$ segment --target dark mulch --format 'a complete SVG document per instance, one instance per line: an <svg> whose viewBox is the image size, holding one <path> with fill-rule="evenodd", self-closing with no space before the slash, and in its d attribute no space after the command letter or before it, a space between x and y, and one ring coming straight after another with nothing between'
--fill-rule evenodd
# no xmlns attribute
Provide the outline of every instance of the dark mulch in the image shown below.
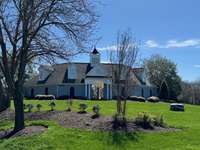
<svg viewBox="0 0 200 150"><path fill-rule="evenodd" d="M87 130L98 131L113 131L113 118L111 117L105 116L101 116L94 119L92 119L93 114L87 113L80 114L80 113L69 111L41 111L43 112L25 113L25 118L28 120L51 120L56 121L61 125L67 128L75 128ZM154 132L161 131L165 132L172 131L179 131L179 129L166 127L156 127L152 129L143 129L135 124L134 121L135 120L127 120L126 128L120 128L117 130L125 130L129 132L139 131L146 132Z"/></svg>

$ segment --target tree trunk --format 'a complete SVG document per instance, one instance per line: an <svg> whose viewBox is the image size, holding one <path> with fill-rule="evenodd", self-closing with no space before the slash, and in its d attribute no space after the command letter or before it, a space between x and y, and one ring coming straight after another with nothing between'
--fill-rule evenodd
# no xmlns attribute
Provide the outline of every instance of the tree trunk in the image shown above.
<svg viewBox="0 0 200 150"><path fill-rule="evenodd" d="M15 119L14 132L20 131L21 130L25 127L24 122L24 110L23 106L24 108L23 103L23 94L22 92L23 88L21 87L17 87L15 92L14 95L14 99L15 115Z"/></svg>

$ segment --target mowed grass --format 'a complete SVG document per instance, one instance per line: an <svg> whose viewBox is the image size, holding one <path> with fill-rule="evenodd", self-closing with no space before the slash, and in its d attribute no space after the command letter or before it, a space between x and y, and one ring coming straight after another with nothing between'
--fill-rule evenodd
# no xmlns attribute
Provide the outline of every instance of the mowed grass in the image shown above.
<svg viewBox="0 0 200 150"><path fill-rule="evenodd" d="M140 112L148 112L154 115L163 115L165 120L169 126L177 127L182 129L181 131L171 132L157 132L143 133L139 132L135 133L121 133L103 132L99 132L85 131L77 129L68 129L63 127L59 125L55 122L42 120L27 122L25 124L41 124L48 125L49 127L48 131L40 135L36 135L29 137L19 137L11 139L5 140L0 140L0 150L8 150L6 149L21 150L39 150L39 149L43 150L47 149L58 150L125 150L168 150L200 150L200 107L192 105L185 105L186 109L185 112L173 112L169 111L169 103L148 103L132 102L128 102L127 107L127 115L129 118L133 118ZM79 105L81 103L88 104L88 111L92 113L92 105L99 104L101 108L101 114L107 116L111 116L115 114L116 110L116 101L83 101L73 100L73 111L78 111ZM52 101L44 101L26 100L25 103L28 104L42 104L42 110L50 110L50 107L47 105ZM66 101L55 101L56 105L55 110L65 110L67 105ZM12 126L11 122L0 122L0 129L6 129ZM33 110L34 111L38 110L35 107Z"/></svg>

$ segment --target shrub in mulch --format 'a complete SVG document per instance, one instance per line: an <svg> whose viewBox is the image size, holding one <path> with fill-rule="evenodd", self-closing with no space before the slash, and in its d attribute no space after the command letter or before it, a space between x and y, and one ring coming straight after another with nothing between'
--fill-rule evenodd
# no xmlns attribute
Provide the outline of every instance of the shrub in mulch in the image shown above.
<svg viewBox="0 0 200 150"><path fill-rule="evenodd" d="M34 108L34 105L32 104L27 104L25 108L28 109L29 114L31 111L32 113L32 109Z"/></svg>
<svg viewBox="0 0 200 150"><path fill-rule="evenodd" d="M150 102L156 103L160 101L161 100L157 97L155 96L151 96L153 97L150 97L147 99L149 103Z"/></svg>
<svg viewBox="0 0 200 150"><path fill-rule="evenodd" d="M94 113L91 118L94 119L101 117L100 116L100 109L99 105L94 105L92 111L93 109L93 113Z"/></svg>
<svg viewBox="0 0 200 150"><path fill-rule="evenodd" d="M112 127L115 131L116 130L125 129L126 131L127 127L127 122L126 118L117 114L116 114L113 116Z"/></svg>
<svg viewBox="0 0 200 150"><path fill-rule="evenodd" d="M83 114L87 113L86 109L88 108L87 104L80 104L79 107L80 111L77 113Z"/></svg>
<svg viewBox="0 0 200 150"><path fill-rule="evenodd" d="M66 111L68 112L72 111L72 107L73 103L72 99L68 99L67 102L67 107Z"/></svg>
<svg viewBox="0 0 200 150"><path fill-rule="evenodd" d="M164 119L162 115L160 116L153 116L145 112L141 113L139 113L137 117L135 119L135 124L140 127L144 129L154 129L154 127L164 127L167 125L164 123Z"/></svg>
<svg viewBox="0 0 200 150"><path fill-rule="evenodd" d="M54 111L54 107L56 106L55 102L51 102L48 106L50 106L51 110L49 111Z"/></svg>
<svg viewBox="0 0 200 150"><path fill-rule="evenodd" d="M40 111L42 106L41 104L37 104L36 107L38 111Z"/></svg>

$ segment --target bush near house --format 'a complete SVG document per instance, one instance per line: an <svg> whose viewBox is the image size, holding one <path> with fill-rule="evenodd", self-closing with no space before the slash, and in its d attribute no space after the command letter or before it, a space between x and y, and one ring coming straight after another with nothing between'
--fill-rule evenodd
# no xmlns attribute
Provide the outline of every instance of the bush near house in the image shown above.
<svg viewBox="0 0 200 150"><path fill-rule="evenodd" d="M55 96L53 95L37 95L36 94L35 99L40 100L55 100Z"/></svg>
<svg viewBox="0 0 200 150"><path fill-rule="evenodd" d="M140 96L141 97L135 96L131 96L127 99L133 101L145 102L146 101L145 98Z"/></svg>
<svg viewBox="0 0 200 150"><path fill-rule="evenodd" d="M147 98L148 102L154 102L155 103L160 101L161 100L157 97L155 96L151 96L153 97L149 97L148 100Z"/></svg>

